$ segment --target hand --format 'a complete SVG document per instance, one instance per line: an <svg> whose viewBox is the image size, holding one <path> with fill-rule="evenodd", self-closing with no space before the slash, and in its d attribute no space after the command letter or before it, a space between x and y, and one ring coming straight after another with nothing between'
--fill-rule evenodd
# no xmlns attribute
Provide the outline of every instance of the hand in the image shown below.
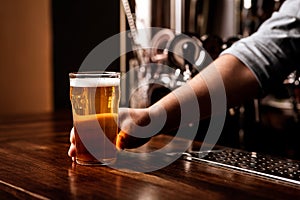
<svg viewBox="0 0 300 200"><path fill-rule="evenodd" d="M146 143L151 139L149 138L140 138L129 135L128 133L133 133L136 131L134 127L137 126L143 126L147 125L150 121L149 114L147 109L134 109L120 108L119 115L119 123L120 131L118 135L117 136L116 143L116 147L119 149L132 148L136 148ZM73 162L75 160L76 154L75 138L74 127L73 127L70 132L70 146L68 152L68 156L72 158Z"/></svg>
<svg viewBox="0 0 300 200"><path fill-rule="evenodd" d="M149 122L150 124L150 119L148 111L148 109L136 109L120 108L119 115L119 126L121 131L119 133L117 137L116 144L117 149L121 149L128 148L126 149L136 148L146 143L151 139L149 138L141 138L133 136L131 135L138 135L137 131L135 127L138 126L146 126Z"/></svg>

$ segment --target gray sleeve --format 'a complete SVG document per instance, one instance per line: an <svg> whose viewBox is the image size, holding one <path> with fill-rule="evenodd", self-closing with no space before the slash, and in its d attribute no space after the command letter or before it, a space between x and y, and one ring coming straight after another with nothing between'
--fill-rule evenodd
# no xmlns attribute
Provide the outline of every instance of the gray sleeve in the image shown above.
<svg viewBox="0 0 300 200"><path fill-rule="evenodd" d="M274 86L276 84L282 84L282 82L290 73L298 68L299 70L300 60L300 0L286 0L283 4L278 12L273 13L272 17L263 23L260 27L257 32L252 35L237 42L228 49L222 52L221 55L226 54L231 54L238 58L242 62L255 74L262 88L262 93L268 92L269 88Z"/></svg>

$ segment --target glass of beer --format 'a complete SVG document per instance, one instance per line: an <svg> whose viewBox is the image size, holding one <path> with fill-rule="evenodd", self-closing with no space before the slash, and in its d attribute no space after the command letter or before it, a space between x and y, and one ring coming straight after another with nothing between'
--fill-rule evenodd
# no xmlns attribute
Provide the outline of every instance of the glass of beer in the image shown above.
<svg viewBox="0 0 300 200"><path fill-rule="evenodd" d="M70 82L70 97L72 108L74 131L75 135L76 157L76 163L84 165L109 165L115 162L117 150L115 145L118 132L118 113L120 97L120 73L116 72L78 72L69 74Z"/></svg>

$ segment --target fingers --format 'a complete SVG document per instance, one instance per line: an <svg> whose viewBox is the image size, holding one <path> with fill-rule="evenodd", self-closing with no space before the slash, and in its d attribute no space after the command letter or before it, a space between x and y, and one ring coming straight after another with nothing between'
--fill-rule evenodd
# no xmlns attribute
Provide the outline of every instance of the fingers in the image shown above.
<svg viewBox="0 0 300 200"><path fill-rule="evenodd" d="M116 148L119 150L124 149L124 138L122 134L120 134L121 132L117 135L116 144Z"/></svg>
<svg viewBox="0 0 300 200"><path fill-rule="evenodd" d="M118 118L119 116L119 126L120 130L121 130L117 136L116 142L116 146L118 149L122 149L127 148L127 149L136 148L143 145L144 144L150 140L150 138L148 138L138 137L137 128L138 127L146 126L151 122L148 109L136 109L124 108L120 108ZM126 134L129 133L131 134Z"/></svg>
<svg viewBox="0 0 300 200"><path fill-rule="evenodd" d="M151 139L149 138L138 138L125 133L124 131L120 131L117 137L116 141L116 145L117 149L126 149L124 148L130 149L139 147L143 145L149 141Z"/></svg>
<svg viewBox="0 0 300 200"><path fill-rule="evenodd" d="M68 156L72 158L73 161L75 161L76 153L76 148L74 144L71 144L69 149L68 152Z"/></svg>
<svg viewBox="0 0 300 200"><path fill-rule="evenodd" d="M74 127L73 127L70 132L70 144L71 142L68 152L68 156L72 158L73 161L75 161L76 152L75 139Z"/></svg>
<svg viewBox="0 0 300 200"><path fill-rule="evenodd" d="M75 138L74 127L73 127L70 132L70 142L71 144L75 144Z"/></svg>

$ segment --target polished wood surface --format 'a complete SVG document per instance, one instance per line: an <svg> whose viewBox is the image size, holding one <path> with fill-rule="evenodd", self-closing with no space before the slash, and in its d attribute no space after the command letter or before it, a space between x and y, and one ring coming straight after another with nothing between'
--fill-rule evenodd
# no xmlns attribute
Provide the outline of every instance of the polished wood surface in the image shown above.
<svg viewBox="0 0 300 200"><path fill-rule="evenodd" d="M103 166L91 167L78 165L72 162L67 155L69 144L69 132L72 126L71 116L67 113L61 114L49 114L0 118L0 153L1 157L0 172L0 199L123 199L238 199L300 199L300 186L275 181L228 169L213 166L203 163L193 162L179 159L168 166L156 171L144 173L122 171ZM151 140L148 146L152 148L159 145L163 141L169 140L169 136L161 135Z"/></svg>

